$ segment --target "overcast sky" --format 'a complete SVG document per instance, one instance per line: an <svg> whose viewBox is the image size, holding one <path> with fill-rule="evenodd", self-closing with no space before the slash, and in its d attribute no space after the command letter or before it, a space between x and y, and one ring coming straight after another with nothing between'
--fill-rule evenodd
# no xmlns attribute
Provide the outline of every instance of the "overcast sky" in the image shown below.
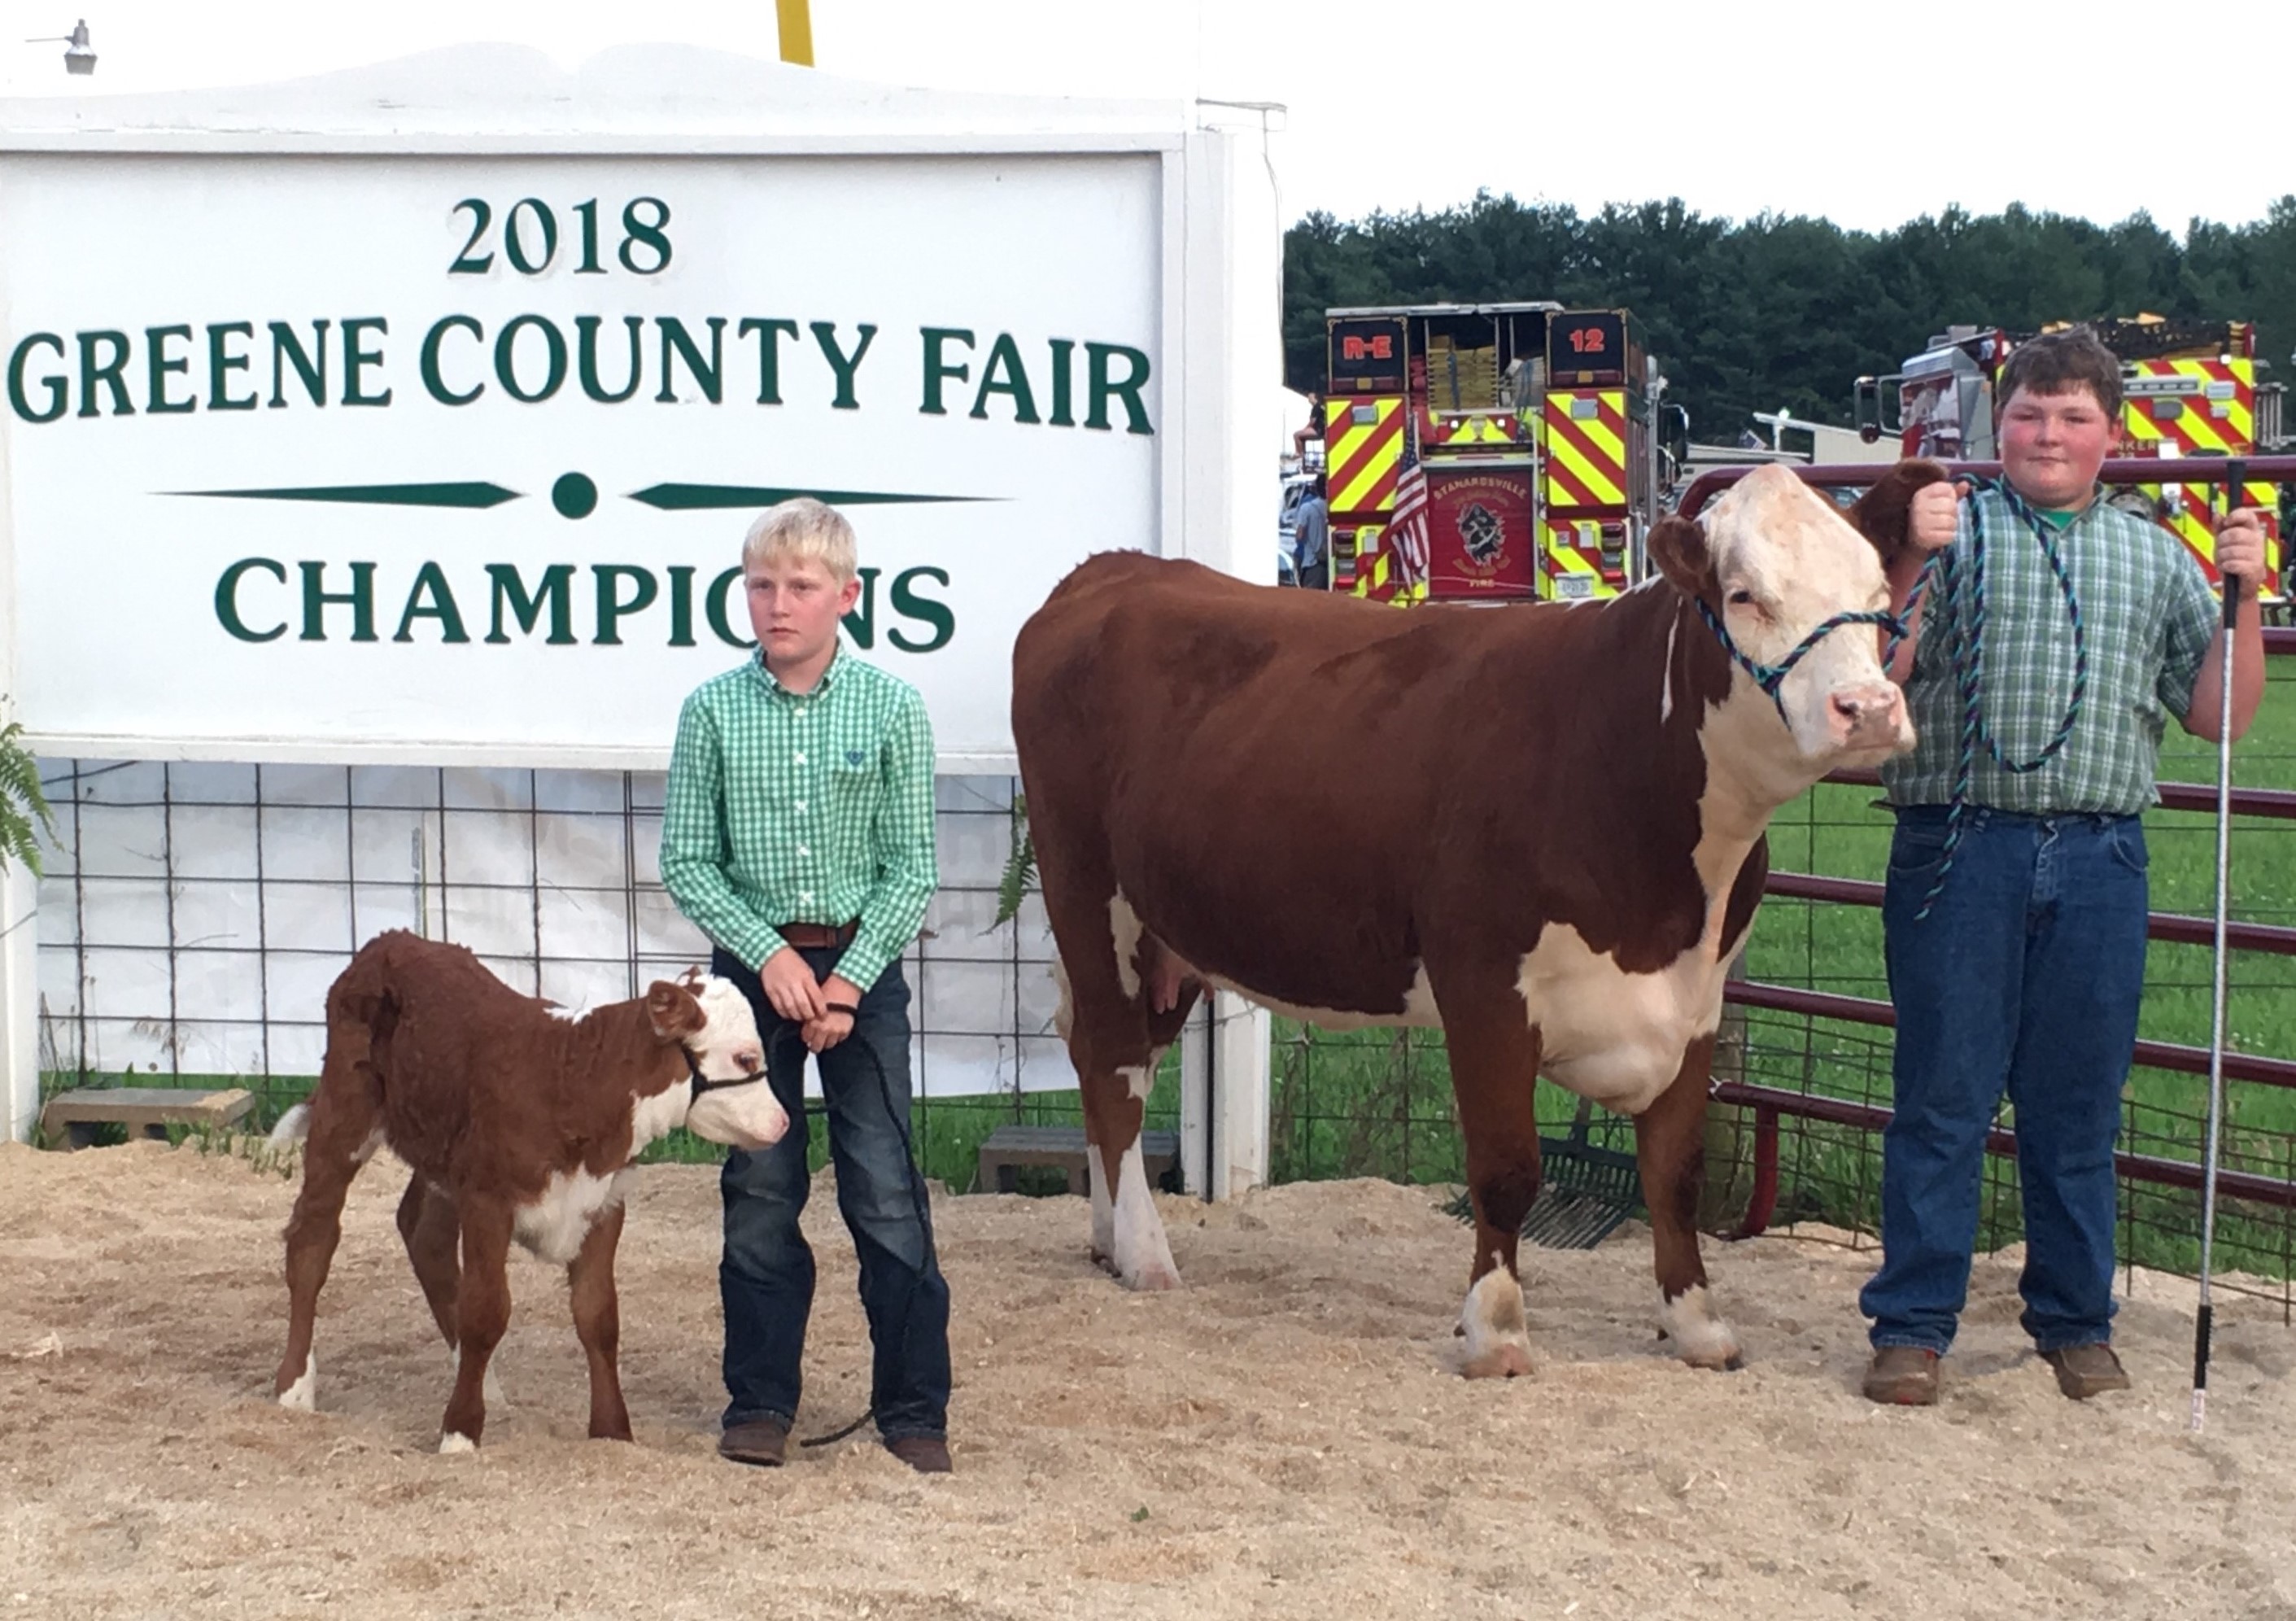
<svg viewBox="0 0 2296 1621"><path fill-rule="evenodd" d="M1874 229L1956 203L1982 213L2014 202L2110 221L2143 209L2176 231L2193 216L2245 222L2296 185L2296 144L2282 100L2296 33L2292 0L2214 0L2189 8L2105 0L2082 6L2011 0L1916 8L1791 0L1730 6L1663 0L1637 6L1524 0L1447 9L1417 0L811 0L817 64L824 71L899 85L1091 96L1198 96L1284 103L1290 111L1275 154L1286 214L1446 207L1484 189L1580 206L1674 195L1708 214L1810 213ZM777 55L772 0L401 0L357 7L283 0L0 0L0 95L245 84L365 64L459 42L532 44L568 66L620 42L669 41ZM84 13L100 58L94 80L66 78L58 45L13 43L25 36L64 33ZM2251 62L2276 70L2279 85L2239 71Z"/></svg>

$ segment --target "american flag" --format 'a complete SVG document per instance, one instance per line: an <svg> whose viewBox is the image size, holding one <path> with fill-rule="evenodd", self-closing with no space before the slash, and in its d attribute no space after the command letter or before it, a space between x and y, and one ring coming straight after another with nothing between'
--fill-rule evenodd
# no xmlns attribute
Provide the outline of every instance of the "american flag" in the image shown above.
<svg viewBox="0 0 2296 1621"><path fill-rule="evenodd" d="M1426 581L1429 571L1429 495L1424 466L1406 448L1406 465L1399 478L1388 531L1393 554L1403 573L1406 587L1416 588Z"/></svg>

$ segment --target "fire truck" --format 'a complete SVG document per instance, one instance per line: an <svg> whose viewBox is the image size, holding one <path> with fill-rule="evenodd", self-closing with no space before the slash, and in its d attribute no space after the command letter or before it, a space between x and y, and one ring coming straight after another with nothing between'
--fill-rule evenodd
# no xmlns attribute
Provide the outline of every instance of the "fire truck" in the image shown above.
<svg viewBox="0 0 2296 1621"><path fill-rule="evenodd" d="M1483 603L1613 597L1642 577L1644 534L1659 511L1660 460L1652 430L1664 382L1645 350L1639 325L1626 309L1567 310L1553 300L1328 309L1328 388L1323 407L1325 483L1330 516L1331 589L1401 605L1429 600Z"/></svg>
<svg viewBox="0 0 2296 1621"><path fill-rule="evenodd" d="M2287 449L2281 420L2285 385L2258 381L2268 364L2256 358L2253 323L2172 320L2146 315L2095 324L2092 329L2122 363L2124 455L2153 458L2234 457ZM2020 338L1997 327L1951 326L1895 374L1856 380L1856 421L1869 440L1895 435L1905 457L1995 460L1993 411L1996 380ZM2220 485L2144 484L2112 497L2168 527L2195 554L2214 585L2214 523L2225 509L2228 496ZM2278 514L2280 490L2269 482L2245 483L2243 502L2263 511L2267 526L2267 597L2277 597L2282 562Z"/></svg>

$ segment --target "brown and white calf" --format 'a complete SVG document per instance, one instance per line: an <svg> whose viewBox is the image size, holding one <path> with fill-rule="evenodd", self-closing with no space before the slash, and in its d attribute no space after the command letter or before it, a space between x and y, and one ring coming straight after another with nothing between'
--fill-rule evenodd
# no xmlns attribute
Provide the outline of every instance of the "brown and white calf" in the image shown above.
<svg viewBox="0 0 2296 1621"><path fill-rule="evenodd" d="M1137 1133L1156 1063L1204 985L1221 986L1319 1025L1439 1025L1445 1030L1477 1232L1464 1328L1470 1373L1514 1374L1530 1368L1515 1264L1519 1228L1541 1184L1534 1075L1631 1116L1655 1248L1660 1323L1685 1361L1721 1367L1739 1359L1737 1337L1710 1306L1694 1223L1709 1074L1726 971L1763 893L1770 814L1836 768L1874 765L1913 742L1899 693L1882 675L1874 626L1826 621L1888 607L1882 555L1901 546L1911 491L1942 470L1912 463L1887 473L1849 520L1781 467L1756 471L1694 522L1666 518L1649 538L1656 576L1603 605L1410 610L1246 585L1190 564L1117 553L1088 559L1020 630L1014 655L1013 728L1042 889L1063 974L1062 1031L1079 1076L1092 1154L1093 1252L1130 1287L1171 1288L1178 1276L1142 1169ZM1710 613L1751 660L1775 665L1810 642L1774 696L1729 658Z"/></svg>
<svg viewBox="0 0 2296 1621"><path fill-rule="evenodd" d="M285 1233L290 1333L274 1386L281 1404L309 1411L316 1405L315 1310L340 1233L340 1214L349 1183L375 1149L386 1144L414 1169L397 1222L435 1319L459 1365L441 1428L441 1452L475 1448L484 1428L489 1362L510 1318L507 1255L514 1239L544 1261L568 1267L574 1323L589 1363L591 1436L628 1440L631 1432L617 1371L619 1319L613 1268L629 1164L649 1143L681 1125L709 1140L755 1150L779 1140L790 1123L764 1080L760 1040L750 1006L731 983L695 972L577 1019L504 984L467 950L393 931L366 944L329 990L324 1071L312 1098L280 1123L274 1141L306 1138L302 1184Z"/></svg>

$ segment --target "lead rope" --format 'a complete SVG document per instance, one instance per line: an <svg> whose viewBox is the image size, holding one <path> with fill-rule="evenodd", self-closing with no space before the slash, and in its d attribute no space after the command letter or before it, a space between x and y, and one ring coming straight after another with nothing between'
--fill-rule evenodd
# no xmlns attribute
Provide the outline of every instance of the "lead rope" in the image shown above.
<svg viewBox="0 0 2296 1621"><path fill-rule="evenodd" d="M930 1197L920 1172L906 1113L895 1109L885 1069L874 1049L865 1042L859 1049L868 1059L874 1073L883 1107L895 1125L904 1147L912 1205L926 1255L931 1255L932 1244L930 1213ZM922 1263L909 1270L909 1288L903 1312L898 1359L905 1366L918 1294L925 1277ZM873 1401L859 1416L837 1429L798 1441L801 1450L823 1447L849 1437L877 1414ZM857 1024L860 1009L853 1003L826 1002L828 1010L845 1014ZM800 1026L785 1024L776 1032L776 1039L798 1033ZM857 1034L848 1034L847 1041L857 1040Z"/></svg>
<svg viewBox="0 0 2296 1621"><path fill-rule="evenodd" d="M1982 503L1973 500L1969 505L1971 523L1969 613L1965 619L1961 611L1964 588L1960 564L1943 550L1923 564L1923 577L1943 559L1939 601L1944 612L1948 652L1963 704L1959 747L1948 807L1942 863L1914 919L1926 920L1951 871L1964 829L1971 782L1980 745L2001 769L2018 776L2042 769L2063 750L2084 708L2088 674L2085 622L2075 588L2059 547L2057 533L2006 485L1980 481L1978 490L1993 489L2035 534L2063 600L2072 631L2074 670L2064 713L2047 744L2030 761L2012 761L2004 751L1983 712L1983 654L1988 619L1985 570L1986 538ZM1909 621L1921 588L1918 580L1904 616Z"/></svg>

